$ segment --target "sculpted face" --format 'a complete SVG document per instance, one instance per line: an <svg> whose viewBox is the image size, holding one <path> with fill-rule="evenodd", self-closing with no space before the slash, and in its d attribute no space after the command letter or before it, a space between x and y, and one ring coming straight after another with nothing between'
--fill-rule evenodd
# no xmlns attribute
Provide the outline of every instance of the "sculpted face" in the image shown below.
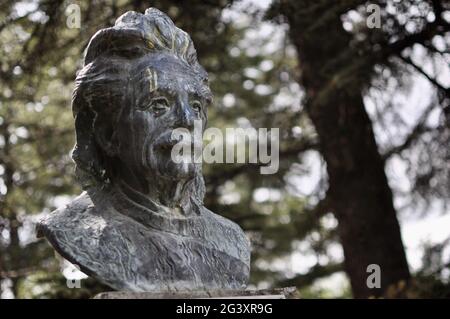
<svg viewBox="0 0 450 319"><path fill-rule="evenodd" d="M84 67L77 75L72 104L78 141L71 156L77 164L77 171L84 188L109 185L116 187L127 186L149 198L170 207L180 206L186 211L190 210L190 202L201 203L204 195L204 186L200 164L192 160L184 162L172 160L172 148L181 141L172 138L174 130L179 129L190 132L190 144L199 145L193 138L202 138L194 133L194 124L198 132L198 121L204 130L206 123L206 111L212 97L208 84L207 73L199 64L193 43L187 33L177 28L166 15L155 9L149 9L144 15L134 12L129 12L120 17L113 27L100 30L92 37L85 54Z"/></svg>
<svg viewBox="0 0 450 319"><path fill-rule="evenodd" d="M172 180L188 180L201 173L201 164L189 163L175 163L171 158L172 147L180 141L170 138L174 129L181 128L188 130L193 138L194 121L201 119L203 126L206 122L206 111L211 98L209 88L195 72L184 62L171 55L161 54L151 54L143 57L135 61L133 67L134 71L129 72L135 76L131 79L128 91L129 98L127 105L123 107L115 129L119 147L117 154L120 159L120 165L126 165L129 170L151 183L155 178Z"/></svg>

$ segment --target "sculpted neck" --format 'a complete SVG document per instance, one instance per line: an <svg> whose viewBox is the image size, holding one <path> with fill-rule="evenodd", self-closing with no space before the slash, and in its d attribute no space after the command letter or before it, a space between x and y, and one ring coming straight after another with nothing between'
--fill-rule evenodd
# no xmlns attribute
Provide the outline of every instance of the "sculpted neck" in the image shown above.
<svg viewBox="0 0 450 319"><path fill-rule="evenodd" d="M190 208L190 192L188 188L189 180L170 180L155 176L137 176L128 171L117 172L112 180L113 187L120 189L122 193L128 197L138 196L142 198L145 197L149 200L159 205L172 209L180 209L186 213ZM140 195L136 195L137 192Z"/></svg>

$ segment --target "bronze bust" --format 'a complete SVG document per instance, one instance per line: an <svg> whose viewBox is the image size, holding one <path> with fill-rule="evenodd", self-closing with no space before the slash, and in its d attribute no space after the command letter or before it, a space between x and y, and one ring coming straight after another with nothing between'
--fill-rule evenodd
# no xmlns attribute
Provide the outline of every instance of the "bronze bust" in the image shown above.
<svg viewBox="0 0 450 319"><path fill-rule="evenodd" d="M38 234L46 237L59 253L86 273L117 290L142 291L237 289L244 288L249 276L250 249L248 240L240 227L231 221L213 213L202 205L205 190L200 163L176 163L171 160L171 148L177 141L171 137L171 131L180 127L192 131L194 121L201 120L205 125L212 97L206 72L198 63L195 49L189 35L175 26L167 15L151 7L143 14L130 11L119 17L113 27L100 30L91 39L85 53L84 67L77 75L72 104L75 119L76 143L72 156L76 164L76 171L85 191L68 205L46 216L38 225Z"/></svg>

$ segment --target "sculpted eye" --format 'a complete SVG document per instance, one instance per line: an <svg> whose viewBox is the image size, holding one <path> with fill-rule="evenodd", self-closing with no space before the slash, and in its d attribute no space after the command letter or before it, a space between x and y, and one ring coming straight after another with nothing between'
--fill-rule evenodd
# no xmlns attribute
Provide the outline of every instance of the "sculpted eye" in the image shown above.
<svg viewBox="0 0 450 319"><path fill-rule="evenodd" d="M157 116L164 114L169 108L169 104L168 100L164 97L160 97L153 99L151 102L149 109Z"/></svg>
<svg viewBox="0 0 450 319"><path fill-rule="evenodd" d="M197 101L193 101L191 106L196 112L200 112L201 110L201 104L200 102L196 100Z"/></svg>

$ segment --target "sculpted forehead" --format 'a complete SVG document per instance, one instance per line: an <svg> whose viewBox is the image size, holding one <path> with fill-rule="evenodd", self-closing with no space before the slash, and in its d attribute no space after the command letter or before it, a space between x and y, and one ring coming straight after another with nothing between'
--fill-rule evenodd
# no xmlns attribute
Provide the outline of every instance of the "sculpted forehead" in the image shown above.
<svg viewBox="0 0 450 319"><path fill-rule="evenodd" d="M136 63L135 68L137 76L136 80L139 82L139 86L141 90L157 91L162 90L174 93L183 91L189 94L195 94L205 99L210 100L212 96L208 85L206 79L196 72L188 65L183 61L171 55L158 54L156 55L149 55L141 59Z"/></svg>

